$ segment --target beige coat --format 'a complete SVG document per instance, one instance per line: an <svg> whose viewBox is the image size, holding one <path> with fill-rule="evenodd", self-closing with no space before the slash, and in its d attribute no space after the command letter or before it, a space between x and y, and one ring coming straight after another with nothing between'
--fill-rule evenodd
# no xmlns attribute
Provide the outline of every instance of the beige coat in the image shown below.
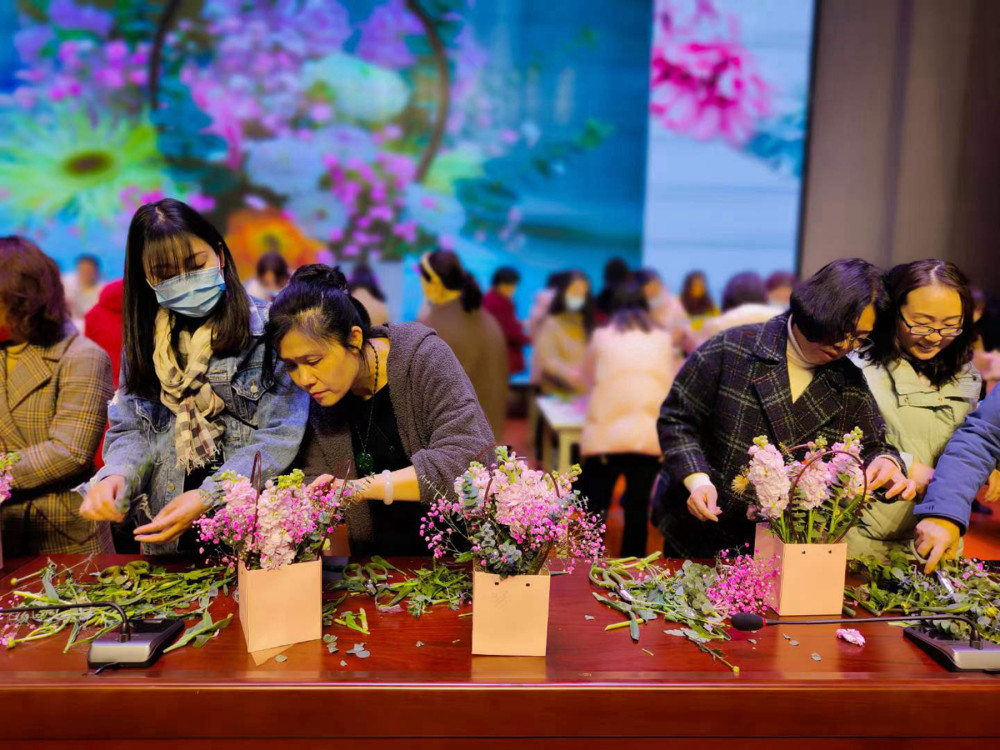
<svg viewBox="0 0 1000 750"><path fill-rule="evenodd" d="M20 459L13 469L13 494L0 508L4 551L8 556L68 553L113 552L109 524L84 520L78 513L83 498L72 489L93 473L94 458L106 426L108 402L113 392L110 358L96 344L74 333L50 347L28 345L7 378L5 356L0 349L0 449L19 453Z"/></svg>
<svg viewBox="0 0 1000 750"><path fill-rule="evenodd" d="M557 315L550 315L543 322L534 338L531 363L531 382L538 385L544 394L567 396L584 393L583 367L587 338L581 314L565 312Z"/></svg>
<svg viewBox="0 0 1000 750"><path fill-rule="evenodd" d="M480 404L495 435L502 441L507 409L508 369L506 342L501 328L493 316L482 310L467 312L462 308L461 301L457 299L442 305L430 305L427 314L419 321L436 331L437 335L449 345L471 381Z"/></svg>
<svg viewBox="0 0 1000 750"><path fill-rule="evenodd" d="M581 452L584 456L619 453L660 454L656 425L661 406L669 391L679 364L670 333L661 329L644 332L640 330L620 331L610 325L597 329L586 351L585 377L589 383L587 415L581 438Z"/></svg>

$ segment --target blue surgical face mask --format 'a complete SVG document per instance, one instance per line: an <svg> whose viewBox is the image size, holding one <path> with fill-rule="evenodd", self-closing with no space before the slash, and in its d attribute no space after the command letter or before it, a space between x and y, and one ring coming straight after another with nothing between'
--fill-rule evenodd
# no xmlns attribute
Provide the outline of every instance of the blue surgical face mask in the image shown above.
<svg viewBox="0 0 1000 750"><path fill-rule="evenodd" d="M571 312L578 312L582 311L585 305L586 301L585 297L567 296L565 299L565 305L567 310Z"/></svg>
<svg viewBox="0 0 1000 750"><path fill-rule="evenodd" d="M152 286L159 304L175 313L194 318L203 318L208 316L217 305L225 290L225 281L220 267L212 267L177 276Z"/></svg>

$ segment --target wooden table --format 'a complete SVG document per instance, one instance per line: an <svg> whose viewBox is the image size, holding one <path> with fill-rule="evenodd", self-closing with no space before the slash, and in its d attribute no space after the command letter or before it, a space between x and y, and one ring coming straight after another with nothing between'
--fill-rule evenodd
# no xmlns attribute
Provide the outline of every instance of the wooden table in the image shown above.
<svg viewBox="0 0 1000 750"><path fill-rule="evenodd" d="M542 426L542 443L541 458L543 467L563 473L568 472L571 466L572 447L580 443L586 410L585 403L579 400L568 401L551 396L537 396L536 403ZM554 461L552 454L553 436L556 442L557 455Z"/></svg>
<svg viewBox="0 0 1000 750"><path fill-rule="evenodd" d="M722 647L742 672L734 675L684 639L663 635L664 623L644 626L640 644L631 643L627 630L603 631L620 617L595 602L583 570L553 579L547 658L471 657L471 620L443 607L417 620L405 613L377 614L366 597L347 600L355 610L366 601L372 630L368 637L334 626L343 649L332 656L320 641L290 647L285 663L269 661L258 667L247 653L237 621L202 649L186 648L167 655L149 670L89 674L83 648L63 654L64 636L0 651L0 725L5 747L98 747L124 746L125 739L156 747L181 739L201 740L204 747L248 746L269 739L284 747L314 747L320 738L328 748L406 747L505 748L517 743L548 748L635 748L644 740L675 739L648 747L751 748L990 748L1000 746L1000 676L948 672L903 638L902 629L881 624L864 629L869 643L863 649L835 639L833 626L769 629L756 634L756 646L742 633ZM363 640L372 654L364 661L343 651ZM231 599L218 599L215 615L236 610ZM23 565L18 576L39 568L41 559ZM101 568L128 558L98 558ZM793 647L781 634L789 633L801 644ZM1 592L9 592L9 577L0 582ZM70 556L56 558L60 563L80 560Z"/></svg>

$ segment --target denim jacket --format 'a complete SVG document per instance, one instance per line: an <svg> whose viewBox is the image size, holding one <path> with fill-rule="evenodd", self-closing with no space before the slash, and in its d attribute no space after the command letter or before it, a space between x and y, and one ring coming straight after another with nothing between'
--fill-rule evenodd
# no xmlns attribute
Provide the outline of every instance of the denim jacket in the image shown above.
<svg viewBox="0 0 1000 750"><path fill-rule="evenodd" d="M281 366L275 380L263 371L264 350L263 331L270 304L250 297L250 331L252 339L249 349L234 357L212 357L207 373L214 391L224 400L226 408L221 417L225 426L221 448L222 470L249 476L256 452L261 452L263 481L288 469L298 453L308 419L309 395L291 384ZM185 470L177 466L175 443L175 415L161 403L129 395L120 386L109 406L108 415L110 426L106 435L103 454L105 465L93 478L77 489L83 495L94 484L109 476L125 476L129 503L136 503L137 522L146 523L172 500L184 492ZM177 551L177 540L163 544L143 544L144 554L169 554ZM201 487L210 492L216 490L216 481L210 477Z"/></svg>

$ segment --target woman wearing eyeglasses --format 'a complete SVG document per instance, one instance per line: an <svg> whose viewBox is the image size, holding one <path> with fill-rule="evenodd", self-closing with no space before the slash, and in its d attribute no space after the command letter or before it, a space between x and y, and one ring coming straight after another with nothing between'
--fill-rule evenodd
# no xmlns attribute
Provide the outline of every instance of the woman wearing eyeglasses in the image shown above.
<svg viewBox="0 0 1000 750"><path fill-rule="evenodd" d="M971 362L973 351L973 301L965 275L953 264L933 259L897 265L885 277L889 305L886 313L880 317L873 335L875 347L853 354L852 359L862 370L887 426L886 440L897 449L905 463L909 477L915 481L919 500L934 474L934 465L954 432L980 400L981 378ZM870 554L883 557L912 538L918 519L914 515L914 503L898 500L894 502L872 502L860 523L847 535L851 556ZM921 521L922 533L947 533L957 538L962 530L952 521L942 518L926 517Z"/></svg>
<svg viewBox="0 0 1000 750"><path fill-rule="evenodd" d="M753 541L754 525L747 517L745 501L732 488L732 481L748 460L747 451L756 437L765 434L772 443L793 447L822 436L832 443L857 426L864 432L866 473L870 488L885 487L887 497L913 498L914 490L895 448L884 440L885 428L876 403L858 369L847 360L848 353L867 346L877 318L886 308L881 271L861 259L844 259L832 262L796 286L788 312L763 323L730 329L712 338L694 351L678 374L660 411L658 430L664 465L654 494L653 517L664 536L666 555L680 557L711 557L723 549L737 549Z"/></svg>

